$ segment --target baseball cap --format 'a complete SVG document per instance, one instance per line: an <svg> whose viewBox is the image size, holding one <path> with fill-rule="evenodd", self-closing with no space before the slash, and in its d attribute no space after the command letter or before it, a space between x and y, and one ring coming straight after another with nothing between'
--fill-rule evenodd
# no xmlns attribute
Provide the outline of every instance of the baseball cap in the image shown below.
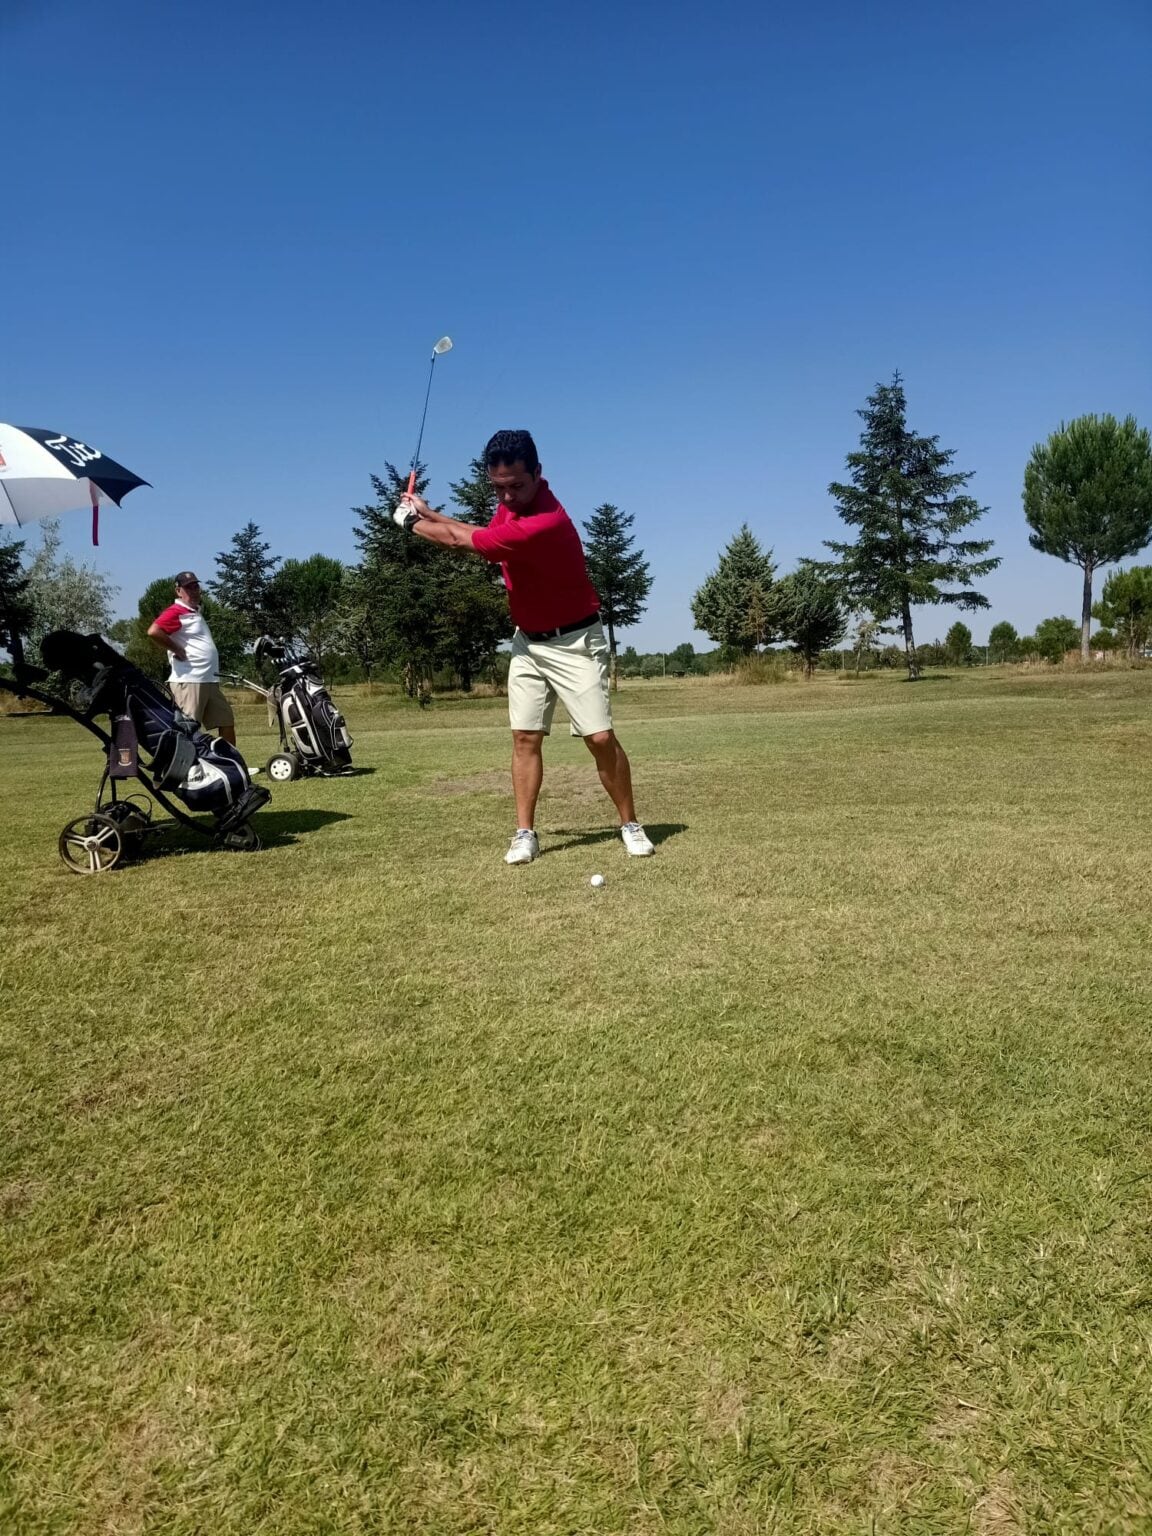
<svg viewBox="0 0 1152 1536"><path fill-rule="evenodd" d="M185 570L177 574L175 581L175 586L186 588L191 585L200 585L198 579L194 572Z"/></svg>

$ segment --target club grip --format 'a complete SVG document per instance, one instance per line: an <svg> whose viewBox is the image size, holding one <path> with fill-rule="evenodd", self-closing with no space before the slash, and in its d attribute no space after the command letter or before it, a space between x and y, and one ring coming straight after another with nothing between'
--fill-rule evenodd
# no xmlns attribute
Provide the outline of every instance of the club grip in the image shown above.
<svg viewBox="0 0 1152 1536"><path fill-rule="evenodd" d="M415 490L416 476L416 470L414 467L410 472L406 494L411 496Z"/></svg>

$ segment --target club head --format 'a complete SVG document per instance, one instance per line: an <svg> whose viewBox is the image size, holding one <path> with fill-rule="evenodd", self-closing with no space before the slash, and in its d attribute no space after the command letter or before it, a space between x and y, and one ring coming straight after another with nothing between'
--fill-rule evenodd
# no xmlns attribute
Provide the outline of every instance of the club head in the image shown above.
<svg viewBox="0 0 1152 1536"><path fill-rule="evenodd" d="M434 355L441 355L452 349L453 343L450 337L444 336L435 343L433 351Z"/></svg>

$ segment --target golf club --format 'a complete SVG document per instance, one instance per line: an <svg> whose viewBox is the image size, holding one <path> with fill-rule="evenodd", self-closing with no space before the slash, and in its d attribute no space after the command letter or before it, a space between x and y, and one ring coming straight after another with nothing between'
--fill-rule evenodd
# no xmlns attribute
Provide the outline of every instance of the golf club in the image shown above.
<svg viewBox="0 0 1152 1536"><path fill-rule="evenodd" d="M406 494L410 495L414 492L423 432L426 419L433 373L437 357L452 349L453 343L450 337L444 335L435 343L431 358L424 404L416 449L411 461L410 472Z"/></svg>

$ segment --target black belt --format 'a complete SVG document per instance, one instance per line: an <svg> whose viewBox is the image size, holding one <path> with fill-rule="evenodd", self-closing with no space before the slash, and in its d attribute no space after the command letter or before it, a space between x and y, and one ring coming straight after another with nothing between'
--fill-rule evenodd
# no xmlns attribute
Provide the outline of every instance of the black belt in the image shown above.
<svg viewBox="0 0 1152 1536"><path fill-rule="evenodd" d="M566 634L586 628L599 621L600 617L599 611L571 624L546 631L533 632L521 629L521 633L531 642L543 642L555 639Z"/></svg>

